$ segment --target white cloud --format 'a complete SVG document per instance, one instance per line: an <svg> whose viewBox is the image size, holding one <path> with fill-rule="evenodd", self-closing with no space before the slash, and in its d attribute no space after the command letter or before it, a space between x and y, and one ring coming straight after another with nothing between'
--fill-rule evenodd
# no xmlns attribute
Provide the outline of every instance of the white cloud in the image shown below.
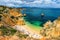
<svg viewBox="0 0 60 40"><path fill-rule="evenodd" d="M33 2L31 3L42 3L43 0L37 0Z"/></svg>
<svg viewBox="0 0 60 40"><path fill-rule="evenodd" d="M50 0L44 0L45 5L46 4L49 4L53 2Z"/></svg>
<svg viewBox="0 0 60 40"><path fill-rule="evenodd" d="M36 7L51 7L60 8L60 0L35 0L31 2L27 2L27 0L23 1L19 0L0 0L0 5L4 5L16 7L23 7L21 6L25 7L24 6ZM39 6L37 6L37 5L38 5Z"/></svg>

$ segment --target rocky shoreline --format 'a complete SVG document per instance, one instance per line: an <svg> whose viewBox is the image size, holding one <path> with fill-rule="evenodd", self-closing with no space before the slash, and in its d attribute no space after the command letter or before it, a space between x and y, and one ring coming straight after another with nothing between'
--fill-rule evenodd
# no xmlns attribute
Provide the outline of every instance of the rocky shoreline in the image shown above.
<svg viewBox="0 0 60 40"><path fill-rule="evenodd" d="M13 8L2 6L0 6L0 40L60 40L60 17L57 18L57 19L52 22L49 20L43 25L42 29L40 29L40 35L42 35L42 38L38 39L40 38L37 39L37 35L33 37L30 37L26 31L25 30L26 30L28 29L24 29L23 27L19 27L21 26L24 26L25 24L25 22L23 18L24 16L25 18L26 14L23 14L19 11L23 10L18 8ZM15 25L20 25L16 27L18 27L19 28L14 29ZM23 28L24 30L23 31L25 32L22 32L22 29ZM20 28L21 28L21 29L17 29ZM20 30L20 31L19 32L19 30ZM32 30L32 32L33 32L33 31ZM34 39L34 37L35 37L35 38Z"/></svg>

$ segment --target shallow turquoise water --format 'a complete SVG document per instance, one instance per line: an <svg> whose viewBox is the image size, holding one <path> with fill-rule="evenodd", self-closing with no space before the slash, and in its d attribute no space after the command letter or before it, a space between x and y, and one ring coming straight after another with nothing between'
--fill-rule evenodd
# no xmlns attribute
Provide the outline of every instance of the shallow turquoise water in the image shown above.
<svg viewBox="0 0 60 40"><path fill-rule="evenodd" d="M39 31L40 31L41 27L42 26L36 25L39 23L35 24L30 24L29 22L25 22L27 26L34 30Z"/></svg>

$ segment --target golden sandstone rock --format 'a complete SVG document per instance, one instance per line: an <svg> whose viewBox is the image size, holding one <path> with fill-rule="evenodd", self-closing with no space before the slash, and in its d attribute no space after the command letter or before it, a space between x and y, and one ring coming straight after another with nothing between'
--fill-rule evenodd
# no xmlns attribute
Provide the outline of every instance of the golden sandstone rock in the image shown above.
<svg viewBox="0 0 60 40"><path fill-rule="evenodd" d="M21 20L23 17L24 16L26 16L26 14L23 15L22 13L18 12L18 10L16 9L9 9L9 13L3 13L2 16L3 16L2 19L3 20L5 24L12 26L17 25L25 25L24 20L25 19ZM12 15L12 19L11 17ZM17 19L16 20L16 18L17 18ZM1 24L0 23L0 25L1 25Z"/></svg>
<svg viewBox="0 0 60 40"><path fill-rule="evenodd" d="M21 16L22 17L23 16L22 13L19 12L14 10L15 9L11 9L9 12L11 13L9 14L15 17Z"/></svg>
<svg viewBox="0 0 60 40"><path fill-rule="evenodd" d="M2 31L0 31L0 35L2 35Z"/></svg>
<svg viewBox="0 0 60 40"><path fill-rule="evenodd" d="M46 38L44 37L39 40L46 40Z"/></svg>
<svg viewBox="0 0 60 40"><path fill-rule="evenodd" d="M1 24L0 22L0 27L3 26L2 22Z"/></svg>
<svg viewBox="0 0 60 40"><path fill-rule="evenodd" d="M11 13L9 14L15 17L18 15L19 15L19 13L15 11L12 9L8 11Z"/></svg>
<svg viewBox="0 0 60 40"><path fill-rule="evenodd" d="M25 25L24 21L22 20L18 20L17 23L17 25Z"/></svg>
<svg viewBox="0 0 60 40"><path fill-rule="evenodd" d="M49 21L47 21L44 25L45 28L47 28L52 25L52 23L49 19Z"/></svg>
<svg viewBox="0 0 60 40"><path fill-rule="evenodd" d="M60 39L60 18L59 18L54 21L53 22L49 21L45 23L43 28L41 29L40 34L43 36L49 38L47 37L52 38L50 39L52 40L53 37L54 38L59 39L60 40L59 37ZM56 39L54 39L54 40L55 40Z"/></svg>
<svg viewBox="0 0 60 40"><path fill-rule="evenodd" d="M24 25L24 23L25 25L24 20L21 20L23 16L26 16L26 14L23 15L23 14L13 10L10 10L10 15L11 15L18 18L17 22L16 20L16 25Z"/></svg>

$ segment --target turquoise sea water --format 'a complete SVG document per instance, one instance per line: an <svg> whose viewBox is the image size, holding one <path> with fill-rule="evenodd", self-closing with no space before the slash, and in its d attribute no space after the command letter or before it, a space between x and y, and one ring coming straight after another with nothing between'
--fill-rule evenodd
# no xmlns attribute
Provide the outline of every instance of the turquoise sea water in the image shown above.
<svg viewBox="0 0 60 40"><path fill-rule="evenodd" d="M59 17L60 15L60 9L58 8L24 8L26 9L21 11L23 12L21 13L26 14L25 21L26 22L28 22L26 24L33 27L33 28L37 28L42 27L45 22L49 20L53 21ZM44 16L41 15L43 12Z"/></svg>

